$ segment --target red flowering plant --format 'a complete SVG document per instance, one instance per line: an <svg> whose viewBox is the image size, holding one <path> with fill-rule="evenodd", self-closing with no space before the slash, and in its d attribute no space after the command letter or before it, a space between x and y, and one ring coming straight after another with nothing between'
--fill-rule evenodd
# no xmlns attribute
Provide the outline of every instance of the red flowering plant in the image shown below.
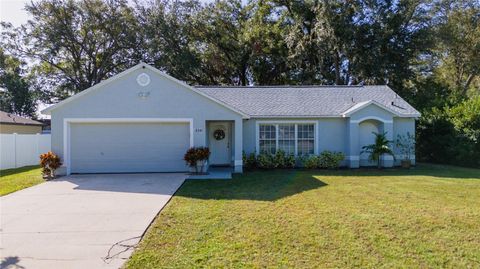
<svg viewBox="0 0 480 269"><path fill-rule="evenodd" d="M194 168L196 173L203 173L204 168L205 164L208 159L210 155L210 151L208 147L193 147L188 149L184 156L184 160L186 161L187 165ZM200 167L200 172L198 170L199 165Z"/></svg>
<svg viewBox="0 0 480 269"><path fill-rule="evenodd" d="M40 164L42 168L42 173L44 178L48 180L55 178L55 172L62 164L60 157L54 153L50 151L48 152L40 155Z"/></svg>

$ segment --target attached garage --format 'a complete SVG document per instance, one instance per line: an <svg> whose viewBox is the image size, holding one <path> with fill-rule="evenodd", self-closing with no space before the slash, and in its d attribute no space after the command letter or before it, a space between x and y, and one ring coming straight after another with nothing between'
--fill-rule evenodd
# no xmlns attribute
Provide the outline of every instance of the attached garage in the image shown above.
<svg viewBox="0 0 480 269"><path fill-rule="evenodd" d="M189 119L71 119L65 123L69 155L67 159L70 173L125 173L148 172L180 172L189 170L183 160L183 155L191 145L191 125Z"/></svg>

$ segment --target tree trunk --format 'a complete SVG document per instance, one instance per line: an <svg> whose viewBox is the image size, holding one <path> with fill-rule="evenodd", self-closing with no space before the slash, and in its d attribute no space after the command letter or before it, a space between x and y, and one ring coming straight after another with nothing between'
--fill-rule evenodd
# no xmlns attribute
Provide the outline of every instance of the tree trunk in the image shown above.
<svg viewBox="0 0 480 269"><path fill-rule="evenodd" d="M466 97L467 95L468 89L475 76L472 74L470 74L467 79L463 87L462 96Z"/></svg>
<svg viewBox="0 0 480 269"><path fill-rule="evenodd" d="M338 52L335 52L334 62L335 68L335 83L336 85L340 85L342 84L340 70L340 57Z"/></svg>

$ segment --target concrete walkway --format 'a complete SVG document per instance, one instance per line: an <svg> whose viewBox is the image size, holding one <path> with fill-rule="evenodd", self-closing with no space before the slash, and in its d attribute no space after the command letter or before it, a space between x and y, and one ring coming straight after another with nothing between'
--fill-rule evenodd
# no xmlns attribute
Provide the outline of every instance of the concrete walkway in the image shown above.
<svg viewBox="0 0 480 269"><path fill-rule="evenodd" d="M207 173L203 175L188 175L187 179L192 180L199 179L203 180L204 179L232 179L232 175L233 169L230 167L211 167L208 169L208 173Z"/></svg>
<svg viewBox="0 0 480 269"><path fill-rule="evenodd" d="M136 244L150 223L184 181L187 175L182 174L119 174L117 175L76 175L62 178L10 194L0 198L0 258L0 268L115 268L119 268L131 254Z"/></svg>

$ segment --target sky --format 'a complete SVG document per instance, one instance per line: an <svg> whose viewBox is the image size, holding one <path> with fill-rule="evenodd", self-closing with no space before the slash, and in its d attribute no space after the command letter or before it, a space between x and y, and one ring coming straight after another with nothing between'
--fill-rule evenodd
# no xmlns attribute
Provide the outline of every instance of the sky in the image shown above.
<svg viewBox="0 0 480 269"><path fill-rule="evenodd" d="M26 12L24 9L25 4L29 2L29 0L0 0L0 21L4 21L12 23L16 27L28 21L28 17Z"/></svg>
<svg viewBox="0 0 480 269"><path fill-rule="evenodd" d="M27 13L24 9L25 4L29 3L32 0L0 0L0 21L4 21L9 22L13 24L13 26L17 27L24 23L28 22L28 17ZM201 0L201 2L211 2L214 0Z"/></svg>

